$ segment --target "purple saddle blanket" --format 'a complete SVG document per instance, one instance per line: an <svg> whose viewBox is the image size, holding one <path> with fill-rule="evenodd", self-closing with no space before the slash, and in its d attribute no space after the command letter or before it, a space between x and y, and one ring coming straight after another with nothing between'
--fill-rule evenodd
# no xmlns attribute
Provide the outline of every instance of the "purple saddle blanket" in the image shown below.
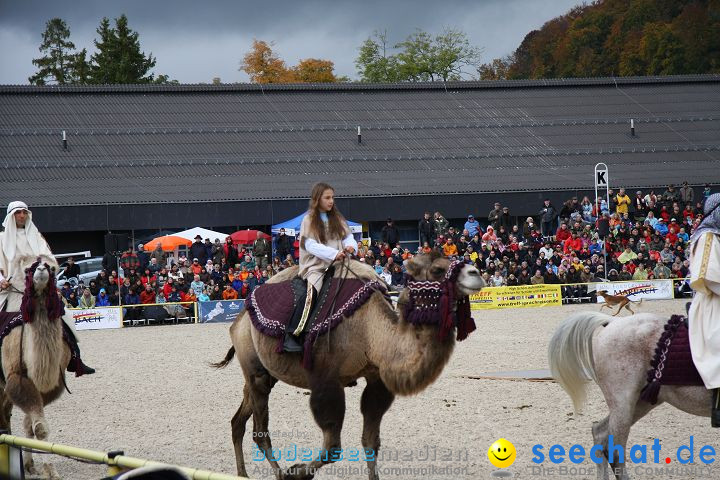
<svg viewBox="0 0 720 480"><path fill-rule="evenodd" d="M657 398L661 385L704 386L703 381L695 366L691 355L688 329L684 317L674 314L666 324L657 344L651 366L647 375L647 383L641 394L641 398L652 404L657 403Z"/></svg>
<svg viewBox="0 0 720 480"><path fill-rule="evenodd" d="M311 356L312 346L317 338L338 326L343 319L350 316L367 302L374 292L380 292L385 298L389 298L384 284L378 280L365 281L357 279L345 279L333 278L325 296L318 298L317 314L313 323L306 332L304 343L304 356L303 363L307 368L311 368ZM292 280L276 283L267 283L255 288L246 304L252 323L257 330L266 335L279 339L277 352L280 353L286 328L292 317L295 307Z"/></svg>

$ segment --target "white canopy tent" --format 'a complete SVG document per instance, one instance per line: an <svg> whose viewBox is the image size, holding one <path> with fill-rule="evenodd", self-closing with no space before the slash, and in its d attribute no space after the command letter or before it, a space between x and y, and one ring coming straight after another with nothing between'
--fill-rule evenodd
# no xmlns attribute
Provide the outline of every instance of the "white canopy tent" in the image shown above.
<svg viewBox="0 0 720 480"><path fill-rule="evenodd" d="M200 235L204 241L208 237L212 243L217 238L223 243L228 235L228 234L217 232L207 229L200 227L193 227L193 228L176 233L171 235L182 237L194 242L195 236Z"/></svg>

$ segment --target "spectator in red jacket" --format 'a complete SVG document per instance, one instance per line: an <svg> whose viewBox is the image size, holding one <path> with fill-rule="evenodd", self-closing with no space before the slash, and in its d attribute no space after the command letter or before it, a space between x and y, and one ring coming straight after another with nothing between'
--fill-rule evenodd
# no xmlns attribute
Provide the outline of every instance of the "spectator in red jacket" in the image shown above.
<svg viewBox="0 0 720 480"><path fill-rule="evenodd" d="M556 232L556 241L559 242L564 242L569 238L571 238L571 234L569 229L568 228L566 223L562 223Z"/></svg>
<svg viewBox="0 0 720 480"><path fill-rule="evenodd" d="M140 304L151 304L155 303L156 296L151 285L146 283L144 290L140 294Z"/></svg>

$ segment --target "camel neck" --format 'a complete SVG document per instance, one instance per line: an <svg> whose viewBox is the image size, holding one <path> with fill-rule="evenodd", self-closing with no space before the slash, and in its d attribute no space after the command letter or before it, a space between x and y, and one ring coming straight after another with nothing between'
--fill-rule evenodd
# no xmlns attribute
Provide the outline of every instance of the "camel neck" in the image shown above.
<svg viewBox="0 0 720 480"><path fill-rule="evenodd" d="M445 340L438 339L438 327L425 325L417 326L405 322L400 312L395 322L383 315L384 323L377 331L373 325L367 324L371 330L369 334L372 341L369 353L370 359L379 369L382 380L393 393L400 395L408 395L417 393L425 388L439 376L450 357L453 350L455 341L453 335L449 335Z"/></svg>

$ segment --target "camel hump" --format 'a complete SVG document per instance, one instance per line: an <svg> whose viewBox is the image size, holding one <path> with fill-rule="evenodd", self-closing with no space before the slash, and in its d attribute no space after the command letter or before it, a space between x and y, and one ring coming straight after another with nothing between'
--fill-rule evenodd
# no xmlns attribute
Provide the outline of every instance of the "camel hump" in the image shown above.
<svg viewBox="0 0 720 480"><path fill-rule="evenodd" d="M374 269L368 264L355 260L350 260L349 266L349 270L342 268L342 264L338 263L334 263L335 269L334 278L343 277L347 275L348 278L354 278L365 281L369 281L378 280L378 276Z"/></svg>

